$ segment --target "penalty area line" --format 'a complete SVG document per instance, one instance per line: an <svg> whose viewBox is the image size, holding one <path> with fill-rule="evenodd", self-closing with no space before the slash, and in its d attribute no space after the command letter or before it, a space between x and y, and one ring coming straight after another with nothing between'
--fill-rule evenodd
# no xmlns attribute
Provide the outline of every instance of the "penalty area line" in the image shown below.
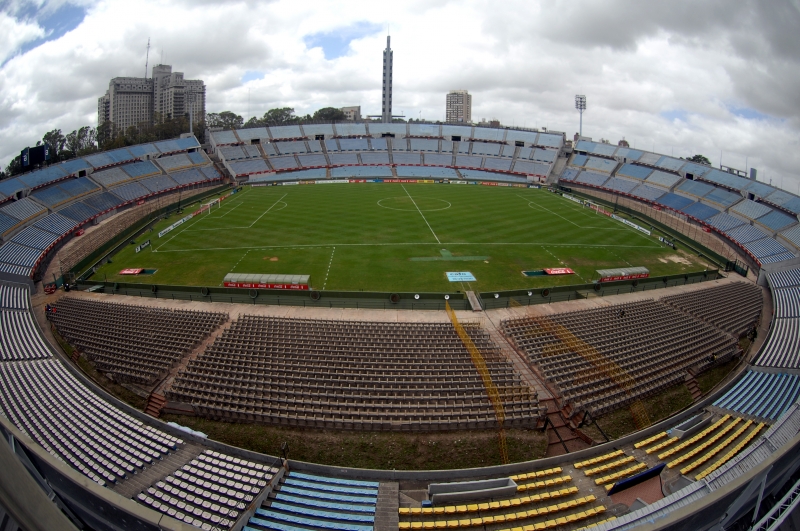
<svg viewBox="0 0 800 531"><path fill-rule="evenodd" d="M286 193L274 203L252 223L246 228L250 228L264 216L272 210L272 208L282 201L282 199L289 193Z"/></svg>

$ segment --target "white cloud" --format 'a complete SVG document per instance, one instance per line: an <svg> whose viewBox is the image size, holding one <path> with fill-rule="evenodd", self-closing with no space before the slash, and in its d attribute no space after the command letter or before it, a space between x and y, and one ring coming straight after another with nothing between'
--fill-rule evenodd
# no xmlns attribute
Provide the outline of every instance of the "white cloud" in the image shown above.
<svg viewBox="0 0 800 531"><path fill-rule="evenodd" d="M20 21L4 12L0 12L0 63L4 62L10 57L24 44L45 36L45 31L35 23L24 21Z"/></svg>
<svg viewBox="0 0 800 531"><path fill-rule="evenodd" d="M87 6L87 16L76 30L10 60L0 70L0 163L4 164L21 149L55 126L67 131L96 122L96 102L114 76L143 75L146 39L152 38L150 65L163 60L190 78L202 78L207 84L208 112L226 110L258 116L274 106L293 106L300 115L322 107L361 104L363 114L379 113L381 61L386 36L383 30L351 40L347 54L328 61L320 48L307 49L304 36L341 31L354 27L391 28L394 57L394 110L414 118L443 119L445 92L464 87L473 94L473 118L496 118L506 125L546 127L572 135L579 126L573 98L576 93L586 94L589 106L584 116L584 134L616 141L624 137L641 148L682 156L702 153L718 164L721 150L723 164L758 167L762 176L795 192L800 181L800 152L797 148L800 119L799 16L796 2L763 3L754 0L732 3L721 0L656 3L556 1L552 2L413 0L388 4L353 0L340 2L247 1L231 2L99 0ZM10 15L0 15L0 54L40 37L35 24L16 21ZM264 78L241 81L247 72L264 73Z"/></svg>

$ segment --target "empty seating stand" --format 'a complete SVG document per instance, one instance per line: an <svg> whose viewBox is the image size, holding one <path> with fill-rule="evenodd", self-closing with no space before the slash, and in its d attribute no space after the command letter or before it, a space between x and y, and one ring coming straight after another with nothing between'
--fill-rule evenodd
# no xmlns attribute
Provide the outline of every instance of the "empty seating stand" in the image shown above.
<svg viewBox="0 0 800 531"><path fill-rule="evenodd" d="M456 505L435 505L431 507L409 507L402 503L399 509L399 529L491 529L495 530L540 529L550 529L591 519L606 512L603 505L593 505L597 500L594 495L581 495L577 486L571 485L572 478L568 476L558 476L562 471L560 467L555 468L517 475L510 478L518 483L517 495L511 498L494 498Z"/></svg>
<svg viewBox="0 0 800 531"><path fill-rule="evenodd" d="M480 376L463 344L450 323L377 323L242 316L199 356L178 374L167 394L170 400L190 403L199 415L217 419L324 428L379 430L429 430L491 428L497 425L494 411ZM539 418L537 398L485 333L475 327L467 327L472 339L482 352L493 381L503 397L506 426L532 426Z"/></svg>
<svg viewBox="0 0 800 531"><path fill-rule="evenodd" d="M628 404L637 399L682 382L689 368L702 369L728 358L736 351L736 341L732 336L666 304L652 301L640 301L602 308L562 313L543 318L527 317L502 321L503 330L560 391L565 402L572 405L573 411L588 410L595 415L600 415Z"/></svg>
<svg viewBox="0 0 800 531"><path fill-rule="evenodd" d="M29 309L27 287L3 282L0 286L0 401L0 413L54 457L77 470L100 485L109 485L121 482L131 475L139 472L184 445L182 440L145 425L140 421L118 410L92 393L51 355L35 324Z"/></svg>
<svg viewBox="0 0 800 531"><path fill-rule="evenodd" d="M291 472L284 477L244 528L249 531L303 529L323 529L365 531L373 529L379 483L373 482L327 477L298 472Z"/></svg>
<svg viewBox="0 0 800 531"><path fill-rule="evenodd" d="M218 326L227 319L227 314L154 308L67 297L63 297L56 305L57 311L51 314L51 319L63 337L79 349L94 363L98 370L112 375L117 381L150 384L163 375L179 360L194 348Z"/></svg>
<svg viewBox="0 0 800 531"><path fill-rule="evenodd" d="M278 470L269 466L207 449L193 460L136 495L134 499L143 505L147 506L178 520L202 529L231 529L241 515L252 503L264 489Z"/></svg>
<svg viewBox="0 0 800 531"><path fill-rule="evenodd" d="M747 282L735 282L694 292L665 297L661 301L694 316L703 321L728 332L737 337L746 334L758 322L763 304L761 290L754 284Z"/></svg>

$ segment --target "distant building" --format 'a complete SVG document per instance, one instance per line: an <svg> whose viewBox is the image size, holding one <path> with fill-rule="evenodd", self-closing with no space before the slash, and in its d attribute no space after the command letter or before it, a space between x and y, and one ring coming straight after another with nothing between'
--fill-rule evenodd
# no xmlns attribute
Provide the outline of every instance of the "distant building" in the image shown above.
<svg viewBox="0 0 800 531"><path fill-rule="evenodd" d="M625 139L624 138L618 141L618 146L620 147L629 148L630 146L629 142Z"/></svg>
<svg viewBox="0 0 800 531"><path fill-rule="evenodd" d="M361 121L361 106L350 106L348 107L343 107L340 109L345 115L346 120L351 121Z"/></svg>
<svg viewBox="0 0 800 531"><path fill-rule="evenodd" d="M189 116L190 109L195 121L205 119L205 86L203 80L185 80L182 72L172 72L171 65L155 65L152 70L152 78L120 77L111 79L107 93L98 99L98 126L108 121L112 122L116 130L123 131L129 127L143 123L152 124L157 120L169 119L182 116Z"/></svg>
<svg viewBox="0 0 800 531"><path fill-rule="evenodd" d="M471 110L472 99L467 90L451 90L446 97L446 110L445 121L449 123L472 123Z"/></svg>

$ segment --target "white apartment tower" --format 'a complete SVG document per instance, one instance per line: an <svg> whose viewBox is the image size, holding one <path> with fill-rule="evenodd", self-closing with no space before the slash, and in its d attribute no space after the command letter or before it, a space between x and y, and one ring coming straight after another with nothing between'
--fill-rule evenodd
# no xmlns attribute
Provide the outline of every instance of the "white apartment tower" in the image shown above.
<svg viewBox="0 0 800 531"><path fill-rule="evenodd" d="M117 77L111 80L106 94L98 99L98 127L107 121L113 122L116 131L124 131L129 127L143 123L152 124L157 121L188 115L191 111L194 121L204 120L205 114L205 88L203 80L185 80L182 72L172 72L171 65L155 65L152 70L152 78Z"/></svg>
<svg viewBox="0 0 800 531"><path fill-rule="evenodd" d="M387 36L387 46L383 53L383 71L382 94L382 123L390 123L392 120L392 71L393 53L390 47L390 36Z"/></svg>
<svg viewBox="0 0 800 531"><path fill-rule="evenodd" d="M467 90L451 90L446 97L446 115L445 120L449 123L472 123L471 112L472 97Z"/></svg>

